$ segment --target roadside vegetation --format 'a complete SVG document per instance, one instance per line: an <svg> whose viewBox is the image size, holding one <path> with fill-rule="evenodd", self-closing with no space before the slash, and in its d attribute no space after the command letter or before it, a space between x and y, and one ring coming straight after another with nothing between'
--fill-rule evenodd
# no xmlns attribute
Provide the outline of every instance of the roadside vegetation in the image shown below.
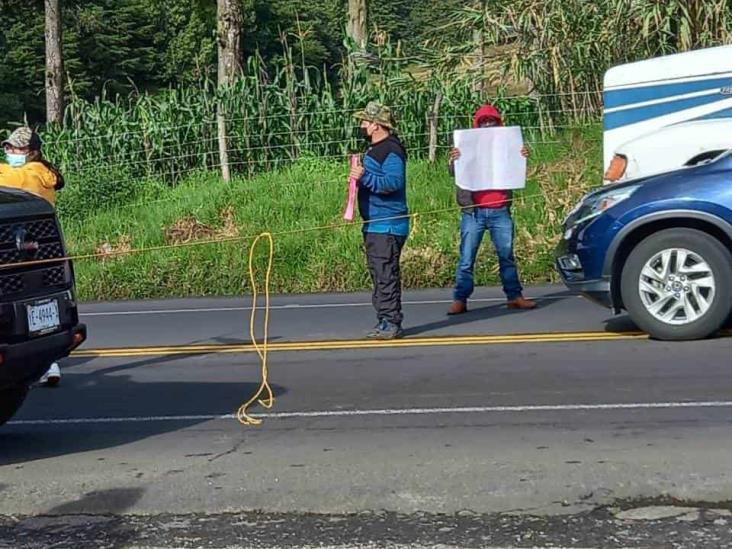
<svg viewBox="0 0 732 549"><path fill-rule="evenodd" d="M359 13L339 0L224 2L241 9L243 43L224 81L216 81L216 25L229 20L207 3L172 0L157 2L95 0L65 3L58 23L64 28L65 107L43 124L44 14L41 3L9 2L19 7L1 13L0 39L7 55L0 55L0 119L12 126L28 115L30 124L40 124L46 156L61 168L68 185L59 195L58 206L72 254L107 253L106 259L77 262L79 292L84 299L101 299L236 294L247 291L245 265L249 237L266 230L276 233L339 223L344 198L347 157L364 147L354 136L353 113L372 99L390 105L396 116L399 134L410 152L409 199L413 213L454 207L454 187L443 160L455 128L470 127L471 112L488 100L504 112L506 125L520 125L533 151L527 189L515 195L516 251L525 283L554 280L551 255L565 213L589 187L600 183L602 77L611 65L730 42L732 35L732 9L728 0L698 2L643 0L500 0L472 3L445 0L424 2L356 3L369 8L368 21L359 21L362 44L346 31ZM273 291L290 292L361 289L368 286L360 248L360 230L357 226L277 236ZM457 257L458 211L419 216L404 255L404 280L407 287L449 286ZM498 281L494 255L487 246L476 269L480 285ZM227 238L231 242L120 256L114 252Z"/></svg>
<svg viewBox="0 0 732 549"><path fill-rule="evenodd" d="M145 192L89 212L61 213L71 254L108 253L110 257L79 261L76 265L78 288L82 299L118 299L205 295L237 295L248 292L247 256L252 237L266 230L275 234L275 262L271 289L276 292L354 291L369 287L361 246L360 224L345 225L341 217L346 194L346 162L301 159L289 166L251 177L239 177L226 186L214 171L192 174L173 188L149 181ZM533 144L527 189L517 192L513 207L516 224L516 252L525 283L554 281L551 250L559 237L562 218L589 187L600 184L600 128L588 127L561 133L552 142ZM423 212L416 221L403 257L403 277L406 288L450 286L457 259L459 213L454 200L454 184L446 169L446 160L441 157L435 164L419 159L409 163L408 181L411 212ZM498 268L495 256L487 245L479 258L476 275L478 284L498 283ZM138 248L208 241L233 238L230 242L169 249L141 254L116 256L112 253ZM323 226L344 224L339 228L277 235L282 232ZM71 195L62 196L59 206L62 212Z"/></svg>

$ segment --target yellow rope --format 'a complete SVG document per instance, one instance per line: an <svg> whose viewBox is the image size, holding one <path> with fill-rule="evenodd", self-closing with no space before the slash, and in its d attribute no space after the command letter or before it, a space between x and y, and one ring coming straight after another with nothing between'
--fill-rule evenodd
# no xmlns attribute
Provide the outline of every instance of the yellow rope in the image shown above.
<svg viewBox="0 0 732 549"><path fill-rule="evenodd" d="M94 253L89 254L69 255L56 258L8 263L0 265L0 271L12 268L37 266L67 261L79 261L97 259L108 259L121 256L128 256L174 249L197 247L216 244L242 242L252 239L255 235L244 235L232 237L224 237L171 244ZM371 223L407 219L413 219L417 216L433 216L449 212L459 212L474 208L474 204L467 206L455 206L408 214L397 215L373 220L358 222L353 221L328 224L297 229L285 230L267 234L271 236L284 236L345 228L359 224L367 225ZM523 201L547 198L543 193L521 196ZM571 194L574 190L568 189L563 192L555 192L554 195ZM502 199L493 203L485 203L484 208L503 201Z"/></svg>
<svg viewBox="0 0 732 549"><path fill-rule="evenodd" d="M274 402L274 395L268 380L268 339L270 304L270 279L274 255L274 247L272 233L265 232L257 236L252 243L249 252L249 276L252 288L252 306L250 318L250 335L252 344L260 359L262 376L259 388L253 396L238 409L237 416L238 421L245 425L261 425L262 421L249 415L248 410L257 400L265 409L270 409ZM256 319L258 291L254 263L254 258L257 245L261 239L266 239L268 243L268 259L265 273L264 290L265 301L264 306L264 315L263 334L261 346L257 343L256 332Z"/></svg>

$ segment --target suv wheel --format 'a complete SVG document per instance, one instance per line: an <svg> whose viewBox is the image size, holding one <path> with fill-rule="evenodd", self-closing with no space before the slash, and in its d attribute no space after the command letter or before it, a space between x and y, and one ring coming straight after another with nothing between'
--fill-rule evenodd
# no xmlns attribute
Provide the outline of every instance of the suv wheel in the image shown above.
<svg viewBox="0 0 732 549"><path fill-rule="evenodd" d="M28 387L24 386L12 386L10 387L0 388L0 425L2 425L10 419L20 407L24 401L28 391Z"/></svg>
<svg viewBox="0 0 732 549"><path fill-rule="evenodd" d="M721 328L732 311L732 254L723 244L713 237L699 230L679 228L664 230L648 237L633 249L624 266L621 279L621 291L624 305L635 324L655 338L665 340L684 340L705 338L715 333Z"/></svg>

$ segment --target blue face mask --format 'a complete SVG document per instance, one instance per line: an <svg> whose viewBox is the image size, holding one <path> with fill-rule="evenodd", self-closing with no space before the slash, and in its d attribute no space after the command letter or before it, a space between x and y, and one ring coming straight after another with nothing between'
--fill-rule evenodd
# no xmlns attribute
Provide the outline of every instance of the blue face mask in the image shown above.
<svg viewBox="0 0 732 549"><path fill-rule="evenodd" d="M12 167L20 167L26 164L26 154L6 153L6 157L8 164Z"/></svg>

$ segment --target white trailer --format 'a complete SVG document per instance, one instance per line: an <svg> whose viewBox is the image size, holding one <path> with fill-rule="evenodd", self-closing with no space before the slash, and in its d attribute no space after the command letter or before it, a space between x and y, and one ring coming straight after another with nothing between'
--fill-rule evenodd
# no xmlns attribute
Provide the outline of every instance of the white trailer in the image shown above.
<svg viewBox="0 0 732 549"><path fill-rule="evenodd" d="M712 159L732 147L732 46L722 46L666 56L618 66L609 70L604 77L604 157L605 183L611 183L667 172Z"/></svg>

